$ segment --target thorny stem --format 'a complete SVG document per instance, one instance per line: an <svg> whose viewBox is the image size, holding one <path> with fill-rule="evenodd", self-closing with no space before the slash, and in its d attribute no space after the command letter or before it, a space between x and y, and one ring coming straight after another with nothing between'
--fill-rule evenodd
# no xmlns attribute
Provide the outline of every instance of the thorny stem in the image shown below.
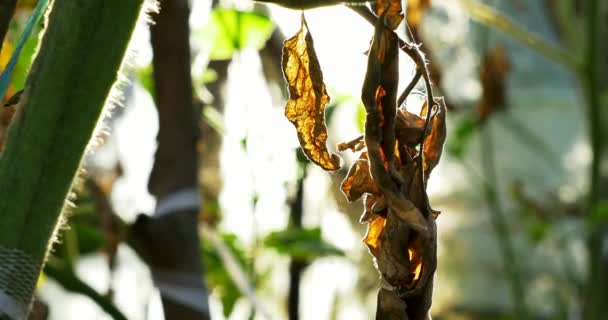
<svg viewBox="0 0 608 320"><path fill-rule="evenodd" d="M491 212L490 217L491 223L497 236L497 238L504 261L504 265L509 276L513 299L518 319L528 319L528 314L524 299L525 293L520 266L514 250L504 212L501 207L498 192L491 186L496 184L496 169L494 163L494 155L493 140L491 134L490 127L486 125L481 129L485 129L485 132L481 134L481 161L483 174L488 182L483 184L484 196L488 207Z"/></svg>

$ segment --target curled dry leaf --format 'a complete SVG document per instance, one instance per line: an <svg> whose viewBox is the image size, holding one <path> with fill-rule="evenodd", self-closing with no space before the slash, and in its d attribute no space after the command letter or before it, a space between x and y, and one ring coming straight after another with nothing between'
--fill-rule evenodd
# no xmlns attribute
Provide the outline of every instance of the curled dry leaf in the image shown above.
<svg viewBox="0 0 608 320"><path fill-rule="evenodd" d="M411 113L406 110L398 110L396 120L395 127L396 133L396 137L400 144L402 144L408 147L413 148L419 143L421 138L424 131L425 123L425 119L422 118L415 114Z"/></svg>
<svg viewBox="0 0 608 320"><path fill-rule="evenodd" d="M404 18L404 13L402 7L401 0L376 0L372 3L375 12L377 16L384 16L386 26L394 30L396 29Z"/></svg>
<svg viewBox="0 0 608 320"><path fill-rule="evenodd" d="M441 99L438 111L434 114L430 124L431 130L429 134L425 137L424 146L424 152L423 163L425 174L425 178L429 176L432 170L438 163L440 159L446 137L447 130L446 129L446 108Z"/></svg>
<svg viewBox="0 0 608 320"><path fill-rule="evenodd" d="M363 152L357 161L351 167L346 177L341 184L341 189L349 202L357 201L364 193L379 195L379 190L376 184L371 177L369 170L369 165L367 157L367 153Z"/></svg>
<svg viewBox="0 0 608 320"><path fill-rule="evenodd" d="M334 171L340 168L340 158L334 154L330 154L327 148L327 129L325 123L324 110L329 101L320 66L314 49L313 40L303 15L301 27L297 34L284 42L282 61L282 65L290 96L285 109L285 115L296 128L300 144L305 155L313 162L325 170Z"/></svg>

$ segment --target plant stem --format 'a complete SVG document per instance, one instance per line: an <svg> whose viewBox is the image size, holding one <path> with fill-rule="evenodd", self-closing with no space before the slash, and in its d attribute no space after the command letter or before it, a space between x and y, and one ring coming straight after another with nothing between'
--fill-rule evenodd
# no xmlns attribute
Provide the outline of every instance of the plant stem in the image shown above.
<svg viewBox="0 0 608 320"><path fill-rule="evenodd" d="M305 261L293 258L290 263L289 268L290 281L289 279L288 308L288 320L299 320L300 293L300 286L302 274L309 264ZM299 166L302 170L302 174L297 180L297 189L295 197L290 206L290 223L292 228L297 229L302 229L304 192L304 181L306 177L306 163L299 162Z"/></svg>
<svg viewBox="0 0 608 320"><path fill-rule="evenodd" d="M482 170L487 182L483 184L483 190L486 203L490 212L490 221L496 235L500 251L504 261L504 268L508 274L514 306L517 313L517 319L528 319L528 313L524 298L525 294L523 279L518 257L516 256L505 215L500 204L500 200L499 193L492 187L497 184L493 141L491 133L490 126L487 124L481 128L482 131L480 136L481 142L481 147L480 151Z"/></svg>
<svg viewBox="0 0 608 320"><path fill-rule="evenodd" d="M45 267L44 271L46 275L58 282L63 288L71 292L81 294L91 299L102 309L115 320L127 320L127 317L107 298L100 294L76 276L71 270L57 266L53 263L48 263Z"/></svg>
<svg viewBox="0 0 608 320"><path fill-rule="evenodd" d="M599 55L598 26L600 11L599 0L590 0L585 3L586 7L587 34L584 71L581 77L587 99L589 130L589 135L592 151L592 157L589 174L590 186L588 201L588 215L590 223L593 218L593 212L601 199L601 178L600 165L603 154L603 141L602 112L600 104L599 73L600 69ZM589 252L589 266L587 288L585 303L585 319L593 320L606 318L608 314L605 304L608 298L608 277L604 269L608 262L608 258L604 252L605 250L604 240L608 231L607 222L600 222L599 226L589 223L590 235L588 240Z"/></svg>
<svg viewBox="0 0 608 320"><path fill-rule="evenodd" d="M18 287L22 285L18 279L36 280L41 266L53 239L65 201L88 143L92 136L120 67L135 24L140 13L143 0L71 0L67 1L54 1L47 23L47 28L38 53L26 82L25 90L8 133L8 140L0 161L0 215L0 247L17 250L31 259L36 270L25 275L16 273L8 275L14 279L9 286Z"/></svg>
<svg viewBox="0 0 608 320"><path fill-rule="evenodd" d="M529 32L515 24L513 21L497 12L490 7L474 0L459 0L462 6L472 19L484 24L495 28L503 32L507 35L517 40L531 49L539 53L539 54L564 66L571 71L578 73L579 63L577 59L568 52L553 46L543 39Z"/></svg>

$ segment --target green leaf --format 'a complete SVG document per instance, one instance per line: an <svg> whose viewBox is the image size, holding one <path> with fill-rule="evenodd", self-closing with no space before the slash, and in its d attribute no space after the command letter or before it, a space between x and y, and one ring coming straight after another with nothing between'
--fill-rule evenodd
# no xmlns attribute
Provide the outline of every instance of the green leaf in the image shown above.
<svg viewBox="0 0 608 320"><path fill-rule="evenodd" d="M241 296L241 293L232 280L225 267L219 254L209 241L202 241L201 246L203 263L205 268L205 278L209 288L212 288L214 293L219 297L222 303L224 316L229 317L233 310L236 303ZM242 247L238 242L237 236L233 234L222 234L223 241L231 251L242 268L245 269L246 263L246 259L245 252Z"/></svg>
<svg viewBox="0 0 608 320"><path fill-rule="evenodd" d="M448 141L447 148L448 153L456 158L461 159L463 158L466 152L466 149L471 138L477 127L475 122L470 116L466 116L466 117L456 124L456 128L454 133L452 133L451 137Z"/></svg>
<svg viewBox="0 0 608 320"><path fill-rule="evenodd" d="M365 127L366 113L365 109L362 103L357 106L357 124L360 131L363 132L365 131Z"/></svg>
<svg viewBox="0 0 608 320"><path fill-rule="evenodd" d="M343 256L344 254L341 250L321 239L321 228L303 229L298 229L292 228L287 230L270 233L264 240L265 246L275 249L278 253L291 256L292 258L306 260L313 260L319 257L334 255Z"/></svg>
<svg viewBox="0 0 608 320"><path fill-rule="evenodd" d="M143 68L136 70L136 75L139 80L141 84L152 97L155 97L155 92L153 76L153 68L151 64L149 64L149 65Z"/></svg>
<svg viewBox="0 0 608 320"><path fill-rule="evenodd" d="M204 45L209 44L212 46L206 49L210 52L210 59L215 60L223 60L230 59L235 52L247 48L262 49L274 30L274 25L268 16L255 12L251 12L220 8L212 10L209 24L194 33L196 41Z"/></svg>
<svg viewBox="0 0 608 320"><path fill-rule="evenodd" d="M601 201L595 205L590 214L589 219L591 226L597 226L608 221L608 201Z"/></svg>
<svg viewBox="0 0 608 320"><path fill-rule="evenodd" d="M538 243L545 239L549 232L551 228L550 224L532 215L528 215L526 223L526 229L528 236L534 243Z"/></svg>

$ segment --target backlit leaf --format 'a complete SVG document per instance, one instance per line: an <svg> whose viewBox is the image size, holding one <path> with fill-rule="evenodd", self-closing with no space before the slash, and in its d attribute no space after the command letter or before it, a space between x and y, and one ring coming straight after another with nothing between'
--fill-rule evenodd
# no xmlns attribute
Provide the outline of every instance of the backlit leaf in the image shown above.
<svg viewBox="0 0 608 320"><path fill-rule="evenodd" d="M404 17L404 13L402 7L401 0L376 0L373 3L375 12L377 16L384 16L386 26L394 30L399 26Z"/></svg>
<svg viewBox="0 0 608 320"><path fill-rule="evenodd" d="M424 151L423 164L426 178L428 177L433 168L438 164L443 150L443 146L446 138L446 108L444 103L439 103L439 108L437 112L433 117L430 125L431 129L430 134L425 138L424 145Z"/></svg>
<svg viewBox="0 0 608 320"><path fill-rule="evenodd" d="M235 52L246 48L261 49L269 38L274 29L274 25L269 17L257 12L241 11L234 9L217 8L211 12L209 24L192 34L196 37L196 43L209 46L203 49L210 52L210 58L213 60L221 60L230 59Z"/></svg>
<svg viewBox="0 0 608 320"><path fill-rule="evenodd" d="M334 171L340 168L340 159L337 155L329 153L326 145L327 137L324 110L329 101L320 66L314 49L313 40L303 15L301 27L297 34L284 42L282 65L285 77L288 83L288 88L290 96L285 109L285 115L296 127L300 144L306 156L313 162L325 170Z"/></svg>
<svg viewBox="0 0 608 320"><path fill-rule="evenodd" d="M367 233L362 241L369 249L372 254L377 257L379 254L380 245L380 241L384 228L386 224L386 220L383 216L375 215L368 224Z"/></svg>
<svg viewBox="0 0 608 320"><path fill-rule="evenodd" d="M346 178L342 181L341 188L342 192L346 195L348 201L351 202L358 200L364 193L379 194L379 190L376 184L371 177L369 170L369 165L366 153L362 153L361 157L353 164L348 173Z"/></svg>

